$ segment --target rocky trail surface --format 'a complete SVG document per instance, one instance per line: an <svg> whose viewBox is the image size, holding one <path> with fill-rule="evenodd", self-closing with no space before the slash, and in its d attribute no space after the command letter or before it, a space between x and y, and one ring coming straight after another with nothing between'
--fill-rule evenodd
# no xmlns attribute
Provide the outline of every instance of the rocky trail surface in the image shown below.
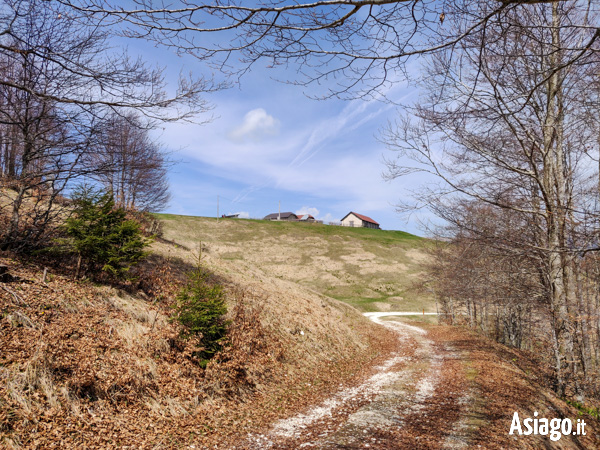
<svg viewBox="0 0 600 450"><path fill-rule="evenodd" d="M295 416L276 422L270 430L263 434L250 435L241 448L396 448L404 442L419 442L421 447L444 447L459 448L469 446L466 434L469 425L459 423L460 411L465 410L468 403L468 391L462 386L464 377L451 376L462 367L456 351L449 346L436 343L424 328L392 320L383 320L384 316L416 315L420 313L391 313L367 313L371 320L395 331L397 338L397 350L383 363L373 368L373 372L359 385L342 388L323 402Z"/></svg>
<svg viewBox="0 0 600 450"><path fill-rule="evenodd" d="M228 448L249 449L405 449L515 448L588 449L600 447L597 421L587 415L588 433L584 436L564 436L558 441L550 441L548 436L524 436L508 435L514 411L531 418L535 410L542 417L581 417L581 413L554 396L544 384L544 376L538 370L535 359L455 327L407 322L396 316L421 315L416 313L379 313L365 313L373 321L394 331L397 341L396 350L384 361L368 371L360 383L349 386L340 385L339 390L321 402L295 415L278 421L265 431L248 435L244 441Z"/></svg>

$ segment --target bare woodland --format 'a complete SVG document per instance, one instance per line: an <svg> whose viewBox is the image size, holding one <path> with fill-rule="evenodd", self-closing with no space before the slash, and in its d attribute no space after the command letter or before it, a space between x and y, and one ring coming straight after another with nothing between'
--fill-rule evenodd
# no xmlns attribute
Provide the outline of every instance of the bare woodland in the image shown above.
<svg viewBox="0 0 600 450"><path fill-rule="evenodd" d="M155 200L137 198L140 186L124 185L126 178L112 162L128 160L130 151L148 151L164 169L164 157L139 129L136 116L162 120L185 118L207 108L199 94L215 88L215 84L182 78L176 96L166 97L161 71L149 71L141 61L117 58L104 50L109 35L147 40L207 63L227 80L236 79L257 64L296 69L296 79L283 78L284 82L299 84L313 97L375 97L386 101L390 86L407 79L419 85L423 94L417 105L403 106L398 121L388 126L382 136L391 151L387 166L389 179L422 173L427 183L415 191L415 201L400 205L401 210L429 209L448 225L438 230L443 238L432 269L432 285L444 308L454 320L464 319L474 328L509 345L542 353L553 368L557 393L599 396L598 371L600 359L599 233L600 165L600 86L599 73L600 1L523 0L489 1L317 0L311 3L270 1L201 3L182 1L165 4L148 1L74 0L47 1L36 11L36 2L10 0L0 18L2 179L13 188L3 245L14 246L37 238L54 213L54 199L76 178L93 170L98 181L113 190L122 204L140 207L147 201L164 202L160 192ZM21 204L28 195L35 205L24 218ZM418 60L418 71L409 65Z"/></svg>
<svg viewBox="0 0 600 450"><path fill-rule="evenodd" d="M117 204L143 210L155 210L163 208L168 200L166 169L168 162L163 152L148 138L148 129L159 121L187 119L207 110L207 104L199 95L211 89L204 80L181 80L175 96L168 95L161 70L150 67L140 59L130 58L119 48L112 48L111 31L91 21L81 21L57 2L11 1L4 2L0 19L2 29L0 41L0 180L4 189L0 197L1 222L0 243L3 249L20 249L34 247L46 241L65 213L64 196L78 184L95 179L115 195Z"/></svg>
<svg viewBox="0 0 600 450"><path fill-rule="evenodd" d="M105 120L99 128L97 145L94 152L90 155L88 164L92 170L90 177L98 181L104 189L113 193L116 205L125 209L145 211L160 211L166 207L170 198L167 171L170 162L165 152L161 150L160 145L152 140L139 117L133 114L121 115L115 114Z"/></svg>
<svg viewBox="0 0 600 450"><path fill-rule="evenodd" d="M446 312L466 314L470 325L510 345L545 352L554 369L557 393L597 394L598 342L598 218L598 162L597 81L598 62L596 52L583 50L580 45L593 39L595 30L573 25L596 19L576 3L554 3L547 5L535 5L504 15L502 22L491 24L480 35L472 34L450 51L436 53L428 62L423 101L406 112L399 122L388 128L385 138L391 147L413 163L390 161L388 176L394 177L414 171L430 173L440 182L421 189L421 202L449 224L444 230L451 244L439 250L434 284Z"/></svg>

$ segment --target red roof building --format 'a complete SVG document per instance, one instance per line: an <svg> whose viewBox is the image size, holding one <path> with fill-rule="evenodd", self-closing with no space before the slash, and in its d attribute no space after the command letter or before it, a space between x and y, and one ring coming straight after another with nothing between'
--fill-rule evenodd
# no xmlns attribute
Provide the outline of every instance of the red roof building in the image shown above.
<svg viewBox="0 0 600 450"><path fill-rule="evenodd" d="M380 229L380 224L371 218L367 216L353 212L349 212L345 217L341 219L342 226L357 227L364 227L369 228Z"/></svg>

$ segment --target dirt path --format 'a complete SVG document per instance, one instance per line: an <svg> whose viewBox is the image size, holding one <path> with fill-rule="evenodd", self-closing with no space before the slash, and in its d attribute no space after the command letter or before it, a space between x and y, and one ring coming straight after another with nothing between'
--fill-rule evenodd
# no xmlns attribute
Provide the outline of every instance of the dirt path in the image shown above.
<svg viewBox="0 0 600 450"><path fill-rule="evenodd" d="M404 313L386 313L366 313L372 320L396 332L398 350L382 364L374 368L374 372L359 385L341 389L322 403L293 417L276 422L267 433L249 436L247 442L238 448L320 448L376 448L380 449L395 448L402 444L417 444L421 448L454 448L467 447L467 438L459 438L464 425L459 422L460 410L467 402L463 382L462 365L451 348L432 340L425 329L393 320L383 320L382 316L400 316Z"/></svg>
<svg viewBox="0 0 600 450"><path fill-rule="evenodd" d="M350 386L343 386L319 404L273 424L267 431L249 435L241 442L226 448L249 449L405 449L452 449L475 448L496 449L513 448L600 449L600 422L589 415L584 415L555 396L549 388L534 356L496 343L461 328L444 325L413 325L402 321L401 314L367 313L371 320L394 331L397 349L376 367L366 368L361 380ZM508 435L514 411L525 417L533 417L537 411L540 417L586 419L588 433L584 436L563 435L559 442L551 441L547 435Z"/></svg>

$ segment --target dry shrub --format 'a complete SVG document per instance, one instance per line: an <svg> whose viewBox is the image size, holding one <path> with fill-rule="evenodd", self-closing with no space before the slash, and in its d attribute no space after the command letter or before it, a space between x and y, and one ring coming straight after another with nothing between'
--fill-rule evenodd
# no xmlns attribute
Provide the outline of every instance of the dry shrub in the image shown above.
<svg viewBox="0 0 600 450"><path fill-rule="evenodd" d="M144 236L149 237L154 237L161 238L163 235L163 225L161 221L160 221L150 213L143 211L135 211L129 210L127 215L128 219L132 219L136 221L140 226L140 228Z"/></svg>
<svg viewBox="0 0 600 450"><path fill-rule="evenodd" d="M131 273L137 280L135 288L140 290L151 298L160 301L165 300L169 301L175 298L177 294L187 281L187 274L193 270L194 266L177 258L165 257L161 255L151 254L147 259L132 269Z"/></svg>
<svg viewBox="0 0 600 450"><path fill-rule="evenodd" d="M251 394L276 376L281 369L281 361L283 357L283 347L280 341L261 324L260 317L261 307L257 302L255 297L252 305L248 300L248 292L238 289L229 295L237 301L231 311L231 322L228 329L227 342L222 351L218 353L208 365L205 374L205 388L211 395L232 396L245 396Z"/></svg>

